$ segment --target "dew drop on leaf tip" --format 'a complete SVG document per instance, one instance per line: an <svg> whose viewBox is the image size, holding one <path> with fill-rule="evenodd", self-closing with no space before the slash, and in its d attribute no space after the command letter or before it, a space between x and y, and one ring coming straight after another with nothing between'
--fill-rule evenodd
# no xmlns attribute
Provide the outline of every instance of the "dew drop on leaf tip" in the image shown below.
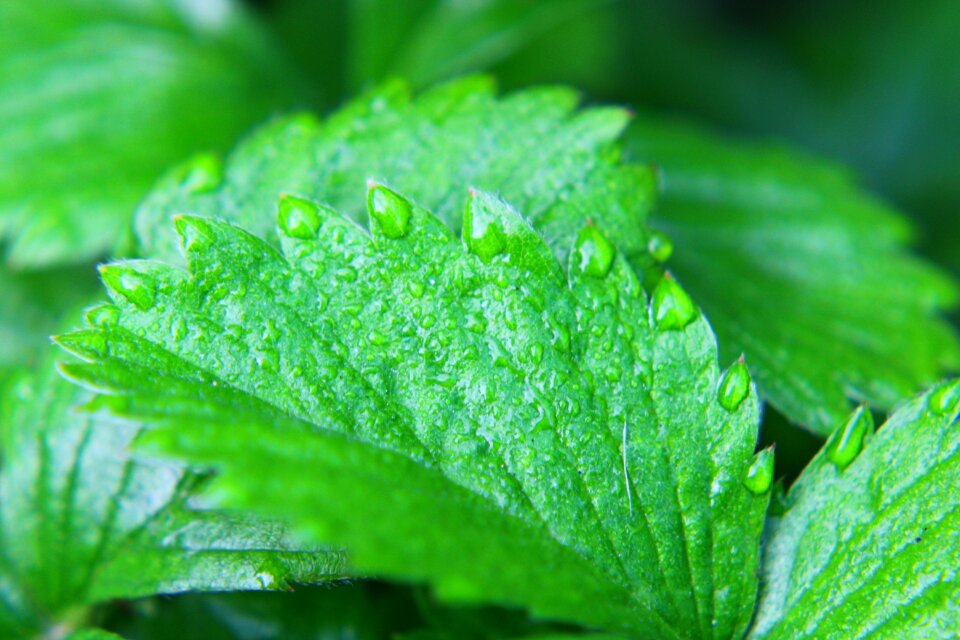
<svg viewBox="0 0 960 640"><path fill-rule="evenodd" d="M928 396L928 407L931 412L940 416L944 416L955 413L960 403L960 380L952 380L941 384Z"/></svg>
<svg viewBox="0 0 960 640"><path fill-rule="evenodd" d="M657 285L652 298L652 307L655 323L661 330L677 330L682 329L691 323L697 316L698 309L689 296L673 278L668 271Z"/></svg>
<svg viewBox="0 0 960 640"><path fill-rule="evenodd" d="M750 393L750 375L742 355L741 358L724 372L719 383L717 395L720 405L729 412L735 412Z"/></svg>
<svg viewBox="0 0 960 640"><path fill-rule="evenodd" d="M591 223L581 229L575 244L575 264L583 274L597 278L603 278L610 272L615 256L615 248L600 230Z"/></svg>
<svg viewBox="0 0 960 640"><path fill-rule="evenodd" d="M315 238L321 225L321 219L319 206L311 201L289 194L284 194L279 197L277 219L279 230L285 235L292 238L307 240Z"/></svg>
<svg viewBox="0 0 960 640"><path fill-rule="evenodd" d="M376 225L385 237L392 239L397 239L406 235L409 230L409 226L412 215L412 204L407 199L390 189L373 181L368 181L368 193L367 204L372 223Z"/></svg>
<svg viewBox="0 0 960 640"><path fill-rule="evenodd" d="M774 447L772 446L755 454L748 468L743 480L744 484L750 492L756 495L762 495L769 491L773 483L774 467Z"/></svg>
<svg viewBox="0 0 960 640"><path fill-rule="evenodd" d="M826 456L841 471L847 468L856 458L862 450L866 439L874 431L874 423L872 414L866 405L861 405L853 413L846 422L837 429L830 437L826 445Z"/></svg>
<svg viewBox="0 0 960 640"><path fill-rule="evenodd" d="M471 188L463 219L462 240L469 251L480 258L481 262L488 263L495 257L504 253L507 247L507 237L497 220L496 216L486 208L480 200L476 191Z"/></svg>
<svg viewBox="0 0 960 640"><path fill-rule="evenodd" d="M150 276L139 272L131 267L118 263L114 264L101 265L99 269L102 279L106 286L124 298L139 309L144 310L150 309L154 305L155 299L155 285Z"/></svg>

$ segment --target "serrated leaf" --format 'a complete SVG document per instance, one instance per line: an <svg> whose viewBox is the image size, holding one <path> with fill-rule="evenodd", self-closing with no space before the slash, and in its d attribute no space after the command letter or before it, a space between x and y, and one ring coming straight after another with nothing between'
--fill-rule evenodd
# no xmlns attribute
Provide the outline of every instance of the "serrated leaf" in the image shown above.
<svg viewBox="0 0 960 640"><path fill-rule="evenodd" d="M949 381L898 409L874 435L867 429L865 447L856 447L857 439L832 439L790 489L784 514L771 519L764 555L763 592L751 638L846 638L954 638L960 626L958 558L960 539L957 498L960 493L960 426L956 423L960 406L960 381ZM840 443L853 457L836 454ZM838 431L837 436L852 432L844 425Z"/></svg>
<svg viewBox="0 0 960 640"><path fill-rule="evenodd" d="M776 147L738 144L696 130L640 118L628 134L629 153L635 158L655 162L661 173L662 193L650 225L667 232L677 248L669 267L683 279L714 325L725 360L746 352L763 395L781 412L814 432L825 435L849 412L851 397L886 410L960 364L960 347L955 333L939 313L956 302L956 286L943 274L904 249L910 232L905 221L894 211L857 189L846 173L829 164Z"/></svg>
<svg viewBox="0 0 960 640"><path fill-rule="evenodd" d="M753 457L758 405L749 383L722 402L713 333L676 283L667 279L649 304L632 268L596 227L578 233L567 274L543 241L516 211L494 196L475 190L468 199L463 243L455 240L443 222L395 192L373 183L368 194L372 235L329 207L289 196L279 203L281 250L227 223L187 215L176 220L189 271L158 262L134 261L105 266L102 273L119 312L115 325L88 328L59 338L62 345L91 362L65 368L70 377L105 392L101 406L167 426L148 435L151 446L218 469L217 492L229 505L285 516L321 541L345 545L361 571L432 582L447 598L528 606L536 615L617 629L641 630L650 637L737 637L749 622L754 602L758 542L769 489L756 479L769 471L772 457Z"/></svg>
<svg viewBox="0 0 960 640"><path fill-rule="evenodd" d="M288 579L321 580L343 573L343 555L297 545L278 524L205 509L190 497L203 478L168 463L132 461L128 448L144 429L135 423L81 413L72 407L91 395L61 379L49 359L34 373L24 374L11 386L0 407L3 462L0 471L0 636L21 638L55 625L78 608L113 598L206 589L254 589L283 587Z"/></svg>
<svg viewBox="0 0 960 640"><path fill-rule="evenodd" d="M279 195L286 193L317 199L349 213L358 222L367 216L361 195L368 180L381 181L404 192L458 230L469 186L498 193L525 214L560 255L568 250L579 228L591 217L603 221L606 231L615 234L622 249L643 265L647 242L643 222L653 195L653 175L647 168L622 164L616 141L627 121L626 111L612 108L577 109L578 95L566 88L537 88L498 98L489 79L478 77L447 83L412 98L409 87L400 81L387 84L358 99L321 123L307 113L279 119L254 133L233 152L225 164L222 182L196 193L192 178L198 170L205 174L218 173L207 166L184 165L167 176L139 210L135 224L143 256L179 261L179 253L169 233L170 216L182 213L205 215L210 212L276 243L274 207Z"/></svg>
<svg viewBox="0 0 960 640"><path fill-rule="evenodd" d="M103 254L120 239L140 198L171 162L199 149L224 147L253 123L290 99L290 79L255 26L231 0L149 0L139 1L40 0L0 3L0 239L10 242L8 261L18 266L33 267L79 262Z"/></svg>

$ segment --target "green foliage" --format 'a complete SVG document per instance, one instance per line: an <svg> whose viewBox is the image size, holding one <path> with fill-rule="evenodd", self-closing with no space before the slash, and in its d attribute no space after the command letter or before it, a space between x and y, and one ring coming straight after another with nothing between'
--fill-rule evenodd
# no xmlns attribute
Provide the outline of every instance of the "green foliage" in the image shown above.
<svg viewBox="0 0 960 640"><path fill-rule="evenodd" d="M956 302L956 285L942 274L903 250L910 231L903 219L886 206L855 188L849 176L837 167L777 147L742 145L658 120L640 118L627 136L632 157L657 163L663 192L649 224L668 233L677 248L669 267L682 278L715 327L725 360L745 352L766 399L790 418L825 436L849 412L850 397L886 409L960 365L960 345L952 328L937 313Z"/></svg>
<svg viewBox="0 0 960 640"><path fill-rule="evenodd" d="M442 218L454 231L459 229L469 186L497 193L519 209L542 232L557 254L564 256L583 223L590 217L603 220L604 228L619 239L621 247L641 264L646 251L646 233L643 222L653 196L653 176L646 168L622 164L616 142L628 119L625 110L611 108L577 109L578 95L566 88L541 88L498 98L489 79L476 77L441 85L413 99L406 83L392 82L360 98L321 123L308 113L279 119L251 135L231 155L223 169L207 155L172 171L146 200L137 215L136 228L142 255L169 260L178 259L178 251L169 231L170 216L185 212L216 215L276 243L274 207L281 194L290 193L320 200L361 220L366 214L363 199L357 197L371 179L390 184Z"/></svg>
<svg viewBox="0 0 960 640"><path fill-rule="evenodd" d="M957 556L960 531L956 499L960 489L960 429L956 423L960 406L960 381L948 381L898 409L876 434L860 412L844 425L791 488L781 514L771 518L764 558L764 590L751 638L948 638L957 632L959 587ZM844 438L845 455L838 457L839 436L849 435L853 426L865 439L865 447L856 439Z"/></svg>
<svg viewBox="0 0 960 640"><path fill-rule="evenodd" d="M102 269L116 306L110 322L63 336L59 342L90 363L64 367L69 376L105 392L98 405L161 425L145 436L150 447L217 468L216 493L230 506L287 517L320 541L346 545L360 571L431 581L445 598L522 604L538 615L618 629L643 630L658 637L736 637L746 628L753 608L759 539L770 483L744 482L773 462L767 455L753 461L758 404L749 384L722 403L713 334L678 285L666 279L650 302L624 256L616 254L603 233L588 227L577 236L567 273L521 216L496 197L475 190L468 199L462 242L428 212L382 186L373 185L367 198L372 236L329 207L289 196L277 206L282 252L231 225L193 216L176 219L189 272L157 262L121 262Z"/></svg>
<svg viewBox="0 0 960 640"><path fill-rule="evenodd" d="M77 412L73 407L91 395L59 378L48 358L35 372L18 378L0 404L0 435L4 457L0 473L0 636L20 638L41 630L84 622L85 606L114 598L191 590L282 588L288 579L320 580L341 574L344 560L339 553L317 553L294 542L278 524L209 510L189 497L205 479L172 464L132 460L127 448L144 432L140 424Z"/></svg>
<svg viewBox="0 0 960 640"><path fill-rule="evenodd" d="M133 207L168 164L196 149L225 146L246 128L292 98L291 80L253 22L231 1L117 0L35 0L0 3L0 239L9 241L8 263L29 268L81 261L105 254L126 231Z"/></svg>

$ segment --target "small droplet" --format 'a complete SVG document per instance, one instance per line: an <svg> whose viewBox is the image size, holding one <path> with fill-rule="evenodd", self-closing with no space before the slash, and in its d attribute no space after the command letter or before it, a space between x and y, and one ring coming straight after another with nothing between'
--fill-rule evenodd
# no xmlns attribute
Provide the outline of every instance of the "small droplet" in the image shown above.
<svg viewBox="0 0 960 640"><path fill-rule="evenodd" d="M944 383L937 387L930 395L928 399L928 407L934 414L942 416L955 413L960 403L960 380L952 380Z"/></svg>
<svg viewBox="0 0 960 640"><path fill-rule="evenodd" d="M486 210L482 203L476 196L476 192L471 189L463 219L462 239L469 251L478 256L484 263L488 263L495 257L503 253L507 246L507 237L497 221L496 217Z"/></svg>
<svg viewBox="0 0 960 640"><path fill-rule="evenodd" d="M86 322L90 327L107 329L116 326L119 320L120 311L116 306L109 304L101 304L87 310L85 314Z"/></svg>
<svg viewBox="0 0 960 640"><path fill-rule="evenodd" d="M674 248L673 242L670 237L663 233L658 231L653 231L650 236L647 247L649 253L654 260L660 263L666 262L672 256Z"/></svg>
<svg viewBox="0 0 960 640"><path fill-rule="evenodd" d="M288 194L282 194L278 203L278 227L283 234L289 237L305 240L309 240L316 237L322 221L320 213L320 207L315 203L299 197Z"/></svg>
<svg viewBox="0 0 960 640"><path fill-rule="evenodd" d="M182 190L190 194L198 194L213 191L223 182L223 164L219 157L213 154L199 154L189 161L185 166L184 176L180 182Z"/></svg>
<svg viewBox="0 0 960 640"><path fill-rule="evenodd" d="M425 287L423 283L416 280L412 280L408 282L407 288L410 294L415 298L419 299L424 295L425 291Z"/></svg>
<svg viewBox="0 0 960 640"><path fill-rule="evenodd" d="M368 210L372 219L378 225L384 236L391 239L401 238L407 234L412 213L412 206L410 201L384 186L373 182L368 182Z"/></svg>
<svg viewBox="0 0 960 640"><path fill-rule="evenodd" d="M872 415L866 405L860 405L846 422L831 435L826 445L826 457L842 471L858 456L862 449L866 438L874 429L874 423Z"/></svg>
<svg viewBox="0 0 960 640"><path fill-rule="evenodd" d="M155 293L153 283L149 277L122 263L101 265L98 269L105 285L141 310L149 310L155 303Z"/></svg>
<svg viewBox="0 0 960 640"><path fill-rule="evenodd" d="M598 228L589 224L580 231L575 245L576 263L582 273L597 278L604 278L610 270L616 254L614 247Z"/></svg>
<svg viewBox="0 0 960 640"><path fill-rule="evenodd" d="M663 277L654 291L652 303L655 321L659 328L665 330L678 330L684 328L696 318L698 312L697 308L689 296L672 277L668 271Z"/></svg>
<svg viewBox="0 0 960 640"><path fill-rule="evenodd" d="M774 447L772 446L755 454L748 469L743 481L745 486L755 495L761 495L770 490L773 481L774 467Z"/></svg>
<svg viewBox="0 0 960 640"><path fill-rule="evenodd" d="M725 371L718 386L718 400L722 407L730 413L736 411L750 392L751 378L743 357Z"/></svg>
<svg viewBox="0 0 960 640"><path fill-rule="evenodd" d="M202 218L192 216L174 215L174 226L181 240L181 245L185 253L190 253L202 251L208 248L213 244L214 238L214 233L208 221Z"/></svg>

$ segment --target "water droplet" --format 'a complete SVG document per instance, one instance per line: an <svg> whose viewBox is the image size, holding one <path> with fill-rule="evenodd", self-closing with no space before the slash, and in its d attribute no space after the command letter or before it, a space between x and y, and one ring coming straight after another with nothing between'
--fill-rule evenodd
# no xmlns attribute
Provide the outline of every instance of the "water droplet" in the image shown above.
<svg viewBox="0 0 960 640"><path fill-rule="evenodd" d="M866 437L874 431L874 423L872 415L866 405L861 405L853 413L848 420L831 435L826 445L826 457L842 471L858 456L863 447Z"/></svg>
<svg viewBox="0 0 960 640"><path fill-rule="evenodd" d="M654 292L652 303L655 321L658 327L664 330L678 330L684 328L696 318L698 312L697 308L689 296L672 277L668 271L663 277Z"/></svg>
<svg viewBox="0 0 960 640"><path fill-rule="evenodd" d="M407 288L409 292L413 297L418 299L422 297L425 292L425 288L422 282L416 280L412 280L408 282Z"/></svg>
<svg viewBox="0 0 960 640"><path fill-rule="evenodd" d="M306 240L315 238L321 225L322 219L320 213L320 207L315 203L299 197L288 194L282 194L279 199L277 219L280 231L288 237Z"/></svg>
<svg viewBox="0 0 960 640"><path fill-rule="evenodd" d="M674 249L674 245L670 237L663 233L658 231L653 231L650 236L647 247L649 253L654 260L661 263L666 262L672 256Z"/></svg>
<svg viewBox="0 0 960 640"><path fill-rule="evenodd" d="M174 215L174 227L180 238L182 250L186 253L201 252L209 248L214 242L215 235L210 223L206 219L194 216Z"/></svg>
<svg viewBox="0 0 960 640"><path fill-rule="evenodd" d="M591 224L580 230L575 246L575 263L582 273L597 278L604 278L611 269L616 253L614 247L599 229Z"/></svg>
<svg viewBox="0 0 960 640"><path fill-rule="evenodd" d="M108 304L100 304L86 311L85 316L86 323L91 327L107 329L116 326L119 320L120 311L116 306Z"/></svg>
<svg viewBox="0 0 960 640"><path fill-rule="evenodd" d="M960 380L952 380L944 383L937 387L930 395L928 399L928 407L934 414L942 416L954 413L957 409L960 402Z"/></svg>
<svg viewBox="0 0 960 640"><path fill-rule="evenodd" d="M762 495L771 489L774 471L774 448L772 446L755 454L749 466L743 481L744 484L750 492L756 495Z"/></svg>
<svg viewBox="0 0 960 640"><path fill-rule="evenodd" d="M742 355L739 360L725 371L718 386L718 400L722 407L729 412L736 411L750 392L750 376Z"/></svg>
<svg viewBox="0 0 960 640"><path fill-rule="evenodd" d="M198 194L213 191L223 182L223 163L217 155L209 154L200 154L191 159L185 166L185 173L180 182L182 190L190 194Z"/></svg>
<svg viewBox="0 0 960 640"><path fill-rule="evenodd" d="M155 299L154 284L149 276L145 275L122 263L101 265L98 269L105 285L141 310L148 310L154 305Z"/></svg>
<svg viewBox="0 0 960 640"><path fill-rule="evenodd" d="M424 314L420 320L420 326L424 329L429 329L435 325L437 320L436 316L430 313L426 313L428 314Z"/></svg>
<svg viewBox="0 0 960 640"><path fill-rule="evenodd" d="M462 239L469 251L478 256L484 263L488 263L495 257L503 253L507 246L507 237L496 218L483 204L481 200L476 197L476 192L471 189L463 219Z"/></svg>
<svg viewBox="0 0 960 640"><path fill-rule="evenodd" d="M392 190L382 185L372 182L368 182L368 210L372 219L387 238L394 239L401 238L407 234L412 213L412 205L408 200Z"/></svg>

